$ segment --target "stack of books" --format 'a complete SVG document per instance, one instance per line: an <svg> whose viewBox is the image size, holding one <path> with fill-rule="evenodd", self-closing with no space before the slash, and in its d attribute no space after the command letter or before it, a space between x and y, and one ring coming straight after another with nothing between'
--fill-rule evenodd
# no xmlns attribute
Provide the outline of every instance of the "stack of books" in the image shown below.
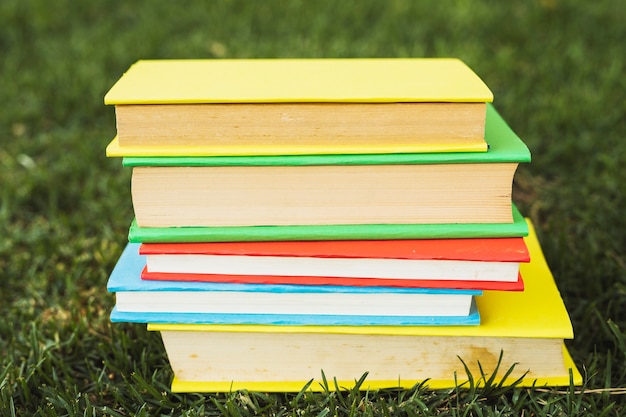
<svg viewBox="0 0 626 417"><path fill-rule="evenodd" d="M104 103L116 106L117 135L107 148L107 156L123 158L123 164L132 168L131 194L135 217L130 227L129 241L109 279L108 290L117 294L112 321L148 323L148 330L160 331L174 375L172 391L227 391L235 389L270 391L298 391L310 381L309 389L321 389L324 378L336 380L339 387L353 387L365 372L368 376L360 388L410 387L427 379L432 388L450 387L469 379L467 374L496 373L511 384L525 374L522 384L560 385L581 380L563 342L573 336L570 320L531 225L511 202L512 182L518 164L530 161L530 152L492 106L492 92L468 66L456 59L272 59L266 60L185 60L141 61L133 65L107 93Z"/></svg>

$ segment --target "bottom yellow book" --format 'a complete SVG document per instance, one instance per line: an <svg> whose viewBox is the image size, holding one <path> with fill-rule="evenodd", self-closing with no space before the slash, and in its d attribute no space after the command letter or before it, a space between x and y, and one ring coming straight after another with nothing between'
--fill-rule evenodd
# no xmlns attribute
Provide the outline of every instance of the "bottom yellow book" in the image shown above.
<svg viewBox="0 0 626 417"><path fill-rule="evenodd" d="M161 332L166 351L175 376L172 386L173 392L220 392L243 389L270 392L300 391L310 380L309 390L324 391L324 377L328 382L328 388L334 389L336 380L339 387L349 389L367 372L366 378L359 389L409 388L424 381L430 389L448 388L468 382L468 369L475 383L481 384L482 373L488 378L495 372L497 382L505 378L504 384L511 384L523 376L520 386L540 386L581 385L582 379L563 342L574 337L569 316L542 252L533 227L529 222L530 233L526 239L532 261L520 267L526 289L522 292L488 291L476 299L482 322L479 326L319 326L148 324L148 329Z"/></svg>

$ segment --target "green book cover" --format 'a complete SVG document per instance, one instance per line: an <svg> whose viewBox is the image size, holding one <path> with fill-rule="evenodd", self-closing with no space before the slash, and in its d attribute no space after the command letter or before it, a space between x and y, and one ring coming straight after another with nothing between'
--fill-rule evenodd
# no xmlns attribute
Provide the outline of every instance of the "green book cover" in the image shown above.
<svg viewBox="0 0 626 417"><path fill-rule="evenodd" d="M390 240L396 239L481 238L510 237L526 236L528 232L528 226L518 209L513 204L513 223L463 224L382 224L360 225L333 225L253 226L221 227L183 227L161 228L139 227L134 220L131 225L129 232L129 241L134 243L141 242L149 243L164 242L199 242L244 241L349 240L374 239Z"/></svg>
<svg viewBox="0 0 626 417"><path fill-rule="evenodd" d="M393 164L459 164L482 163L515 163L530 162L531 156L527 147L524 143L507 124L492 105L488 102L486 116L485 137L490 149L486 152L417 153L395 154L354 154L301 155L251 156L163 157L123 157L123 165L131 167L140 166L270 166L285 165L294 166L317 165L370 165Z"/></svg>

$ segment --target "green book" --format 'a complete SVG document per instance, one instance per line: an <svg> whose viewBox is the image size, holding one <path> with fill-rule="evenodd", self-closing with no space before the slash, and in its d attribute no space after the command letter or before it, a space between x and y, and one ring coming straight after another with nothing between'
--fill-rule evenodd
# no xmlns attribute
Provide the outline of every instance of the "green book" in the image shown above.
<svg viewBox="0 0 626 417"><path fill-rule="evenodd" d="M129 230L129 242L135 242L156 243L242 241L264 241L333 240L354 240L377 239L385 240L398 239L477 238L519 237L528 235L528 226L518 209L513 204L513 223L449 224L379 224L357 225L333 225L311 226L305 225L283 226L249 226L227 227L139 227L134 219Z"/></svg>
<svg viewBox="0 0 626 417"><path fill-rule="evenodd" d="M367 168L364 172L373 173L367 166L446 166L465 165L457 176L440 184L445 189L459 188L456 181L487 167L508 167L504 172L499 168L493 170L494 179L503 174L508 176L497 179L499 187L495 194L480 182L474 192L477 197L483 196L483 189L494 195L499 208L486 201L477 203L475 199L468 203L468 210L472 210L471 216L465 216L464 198L458 192L452 196L460 205L447 207L459 214L429 221L419 218L408 217L400 221L391 221L372 215L365 221L348 221L324 222L314 218L308 223L308 214L300 214L297 221L280 219L276 224L259 213L268 207L257 207L259 220L231 224L212 222L218 218L205 215L210 221L206 223L188 222L177 217L179 210L186 208L177 182L171 192L177 198L165 198L160 194L143 200L134 195L133 199L137 218L130 227L129 239L133 242L178 242L231 241L393 239L481 237L509 237L526 235L527 227L517 209L511 204L510 189L513 174L518 163L530 161L530 153L526 145L511 129L490 103L487 108L486 139L490 149L486 152L350 155L233 156L223 157L125 157L123 164L134 168L133 179L137 169L152 172L152 168L164 170L185 168L192 170L213 167L232 169L238 167L283 167L292 168L317 166L327 168L347 166ZM145 210L155 211L149 202L155 198L162 200L172 221L157 223L146 221ZM197 189L189 188L187 197L195 198L197 192L204 192L204 183L200 182ZM431 199L432 213L437 214L438 200ZM416 187L432 188L431 184L414 183ZM191 200L195 210L203 204ZM163 213L159 210L158 219L163 219ZM360 207L367 207L365 199ZM179 187L189 186L185 181ZM476 170L469 166L476 163ZM236 207L230 211L237 214ZM411 183L402 186L412 187ZM277 213L270 211L275 218ZM439 183L439 177L433 177ZM502 202L503 197L509 201Z"/></svg>

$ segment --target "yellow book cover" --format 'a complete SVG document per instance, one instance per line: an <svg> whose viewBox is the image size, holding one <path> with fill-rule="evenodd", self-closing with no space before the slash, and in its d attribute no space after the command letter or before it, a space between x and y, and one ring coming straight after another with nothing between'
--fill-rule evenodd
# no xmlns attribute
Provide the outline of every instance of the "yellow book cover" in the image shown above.
<svg viewBox="0 0 626 417"><path fill-rule="evenodd" d="M105 96L105 103L116 106L117 137L108 150L108 155L184 155L231 155L400 153L421 152L484 152L488 149L484 137L486 103L493 101L493 95L485 84L468 66L458 59L249 59L227 60L165 60L139 61L126 72Z"/></svg>
<svg viewBox="0 0 626 417"><path fill-rule="evenodd" d="M179 392L194 391L212 392L245 389L268 391L299 391L310 378L315 380L310 389L321 390L321 370L331 380L336 376L341 387L351 387L364 372L370 372L363 389L390 387L409 388L426 378L431 389L455 386L455 375L459 383L468 380L459 357L463 359L478 380L478 361L487 373L494 370L501 350L503 355L499 374L504 374L511 365L517 364L506 383L511 383L528 371L521 385L569 385L570 375L575 386L582 384L582 378L565 347L564 340L574 338L569 316L542 252L533 227L529 222L529 235L525 239L532 261L520 266L526 289L522 292L485 291L477 300L482 323L478 326L295 326L150 324L147 329L161 332L175 376L172 389ZM247 372L246 367L251 367L255 372Z"/></svg>
<svg viewBox="0 0 626 417"><path fill-rule="evenodd" d="M141 60L134 64L105 95L105 104L115 105L130 104L224 103L372 102L492 102L493 94L483 81L463 61L453 58L391 58L385 59L348 58L344 59L242 59L208 60Z"/></svg>
<svg viewBox="0 0 626 417"><path fill-rule="evenodd" d="M178 145L140 146L120 146L119 137L115 136L106 147L106 156L111 157L142 156L148 157L157 156L260 156L287 155L323 155L332 154L336 155L383 154L439 153L482 152L488 151L486 142L482 142L462 144L439 142L441 143L397 144L384 143L352 144L339 143L323 146L312 144L303 145L275 144L270 143L240 146L219 145L182 146Z"/></svg>

